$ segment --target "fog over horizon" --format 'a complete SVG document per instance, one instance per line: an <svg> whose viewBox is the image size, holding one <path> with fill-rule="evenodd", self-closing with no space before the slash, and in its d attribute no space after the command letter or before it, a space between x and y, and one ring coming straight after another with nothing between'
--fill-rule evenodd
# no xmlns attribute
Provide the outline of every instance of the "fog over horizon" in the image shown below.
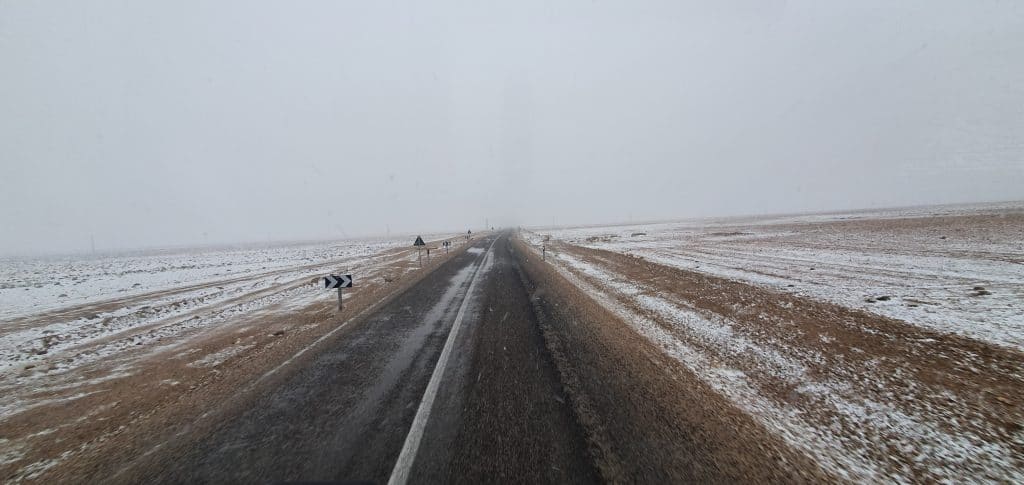
<svg viewBox="0 0 1024 485"><path fill-rule="evenodd" d="M586 224L1024 199L1024 4L998 1L815 2L811 1L641 2L358 2L183 1L171 2L0 1L0 255L88 251L92 237L98 250L334 238L483 229L485 219L493 226Z"/></svg>

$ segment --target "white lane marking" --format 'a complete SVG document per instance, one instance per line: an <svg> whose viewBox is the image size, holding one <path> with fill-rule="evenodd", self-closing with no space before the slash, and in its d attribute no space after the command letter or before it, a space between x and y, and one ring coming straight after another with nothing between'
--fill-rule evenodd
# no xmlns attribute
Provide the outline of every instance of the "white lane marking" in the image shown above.
<svg viewBox="0 0 1024 485"><path fill-rule="evenodd" d="M353 322L357 321L366 314L379 308L385 300L383 299L375 302L352 317L348 317L344 322L327 333L323 335L274 368L265 373L242 390L246 392L294 361L299 357Z"/></svg>
<svg viewBox="0 0 1024 485"><path fill-rule="evenodd" d="M428 420L431 412L432 406L454 344L455 339L477 282L480 270L486 266L486 259L492 257L491 251L499 236L488 248L483 260L477 268L466 294L455 319L441 354L437 362L402 449L389 478L388 485L405 485L408 480L411 469Z"/></svg>
<svg viewBox="0 0 1024 485"><path fill-rule="evenodd" d="M295 354L279 365L265 373L255 380L251 382L235 394L241 394L249 392L266 379L274 374L292 362L296 359L351 323L356 321L366 313L377 308L381 301L376 302L342 323L310 344L303 348ZM116 472L111 478L116 478L128 470L141 458L147 457L157 451L165 444L191 431L191 426L185 426L170 438L153 446ZM198 422L211 413L207 412L194 421Z"/></svg>
<svg viewBox="0 0 1024 485"><path fill-rule="evenodd" d="M268 370L264 374L236 394L242 394L247 393L268 378L320 343L328 339L350 323L356 321L364 315L381 307L387 298L374 303L361 311L350 317L327 333L303 348L299 352L285 360L282 364ZM136 464L138 459L152 454L166 444L192 430L190 426L185 426L169 439L155 445L133 459L110 478L118 478ZM210 414L210 410L204 413L193 423L197 423Z"/></svg>

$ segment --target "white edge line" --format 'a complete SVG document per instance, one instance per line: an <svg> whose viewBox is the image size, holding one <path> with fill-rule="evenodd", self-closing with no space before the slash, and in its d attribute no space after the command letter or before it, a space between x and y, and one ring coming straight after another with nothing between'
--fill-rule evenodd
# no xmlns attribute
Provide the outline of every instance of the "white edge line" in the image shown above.
<svg viewBox="0 0 1024 485"><path fill-rule="evenodd" d="M374 303L351 317L349 317L342 323L333 329L305 347L279 365L268 371L249 385L245 390L251 389L263 381L291 363L308 351L316 346L350 324L356 321L369 312L377 310L384 302L385 298Z"/></svg>
<svg viewBox="0 0 1024 485"><path fill-rule="evenodd" d="M426 389L402 449L388 481L388 485L405 485L407 481L428 420L431 412L432 406L454 344L455 339L477 282L480 271L486 264L486 258L492 257L491 250L500 237L489 246L485 256L476 270L453 324L445 344Z"/></svg>
<svg viewBox="0 0 1024 485"><path fill-rule="evenodd" d="M282 363L274 368L268 371L245 387L241 389L238 393L244 393L249 391L308 351L327 339L334 334L360 318L365 314L375 310L382 305L387 298L375 302L355 315L347 318L344 322L305 347ZM139 458L148 456L155 452L165 444L191 430L191 426L186 426L169 439L155 445L134 459L128 464L119 469L111 478L115 478L121 475L136 463ZM210 412L206 412L199 419L205 418Z"/></svg>
<svg viewBox="0 0 1024 485"><path fill-rule="evenodd" d="M371 305L354 316L348 318L342 323L317 339L274 368L268 371L254 381L245 389L247 390L257 385L283 368L290 364L299 357L336 333L358 319L367 312L375 309L377 305Z"/></svg>

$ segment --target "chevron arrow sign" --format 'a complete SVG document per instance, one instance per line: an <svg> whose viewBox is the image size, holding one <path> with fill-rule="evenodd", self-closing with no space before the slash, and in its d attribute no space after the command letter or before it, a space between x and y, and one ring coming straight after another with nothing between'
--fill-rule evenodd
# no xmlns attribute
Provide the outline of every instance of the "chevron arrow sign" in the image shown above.
<svg viewBox="0 0 1024 485"><path fill-rule="evenodd" d="M348 288L353 286L352 277L351 275L329 275L324 278L325 289Z"/></svg>

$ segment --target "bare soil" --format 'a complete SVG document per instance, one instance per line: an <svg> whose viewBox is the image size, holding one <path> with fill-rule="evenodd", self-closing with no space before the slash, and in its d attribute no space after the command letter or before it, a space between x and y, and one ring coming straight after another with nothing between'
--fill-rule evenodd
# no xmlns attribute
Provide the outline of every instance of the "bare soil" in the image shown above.
<svg viewBox="0 0 1024 485"><path fill-rule="evenodd" d="M899 476L920 480L979 477L1000 481L1022 468L1024 414L1019 397L1024 394L1024 355L1015 350L960 336L927 330L901 321L805 297L693 271L656 264L641 257L557 242L548 244L549 260L554 252L614 275L618 287L580 271L564 268L641 317L651 321L720 368L739 371L752 382L760 396L787 413L792 413L840 445L808 453L819 460L833 456L840 458L824 467L848 478ZM644 304L652 298L675 303L681 311L701 319L703 327L684 327ZM792 373L780 372L765 356L774 356L798 369ZM877 475L849 468L850 461L877 467ZM587 307L576 299L573 310ZM604 324L601 331L623 326ZM804 444L805 454L816 445ZM623 294L622 284L634 289ZM634 362L621 362L621 366L638 365Z"/></svg>
<svg viewBox="0 0 1024 485"><path fill-rule="evenodd" d="M611 482L715 482L792 483L832 481L836 478L825 473L810 459L787 446L655 345L544 262L529 248L519 241L516 252L522 265L524 283L531 292L534 308L539 317L547 346L555 361L579 419L587 431L592 454L604 480Z"/></svg>
<svg viewBox="0 0 1024 485"><path fill-rule="evenodd" d="M294 356L336 328L346 326L334 339L357 327L365 315L415 284L450 258L462 253L467 246L458 246L448 257L434 256L422 271L408 259L411 249L392 251L382 272L389 276L390 284L382 277L368 278L346 293L344 312L338 313L333 299L289 312L264 312L246 315L160 343L158 348L139 346L53 376L69 385L46 386L43 390L18 389L31 404L7 417L0 424L0 445L4 459L0 461L0 475L5 481L35 482L111 480L120 468L211 416L211 412L245 402L257 394L256 387L273 383L279 366L286 362L299 365L315 353L310 351L291 362ZM121 300L50 313L43 319L60 318L124 304ZM284 291L311 282L290 280L268 291ZM47 357L52 360L75 357L91 349L85 348ZM133 334L155 330L150 328L134 328ZM131 373L122 373L119 369L130 365ZM130 339L132 335L119 335L118 339ZM161 295L185 290L168 290ZM310 291L324 291L311 286Z"/></svg>

